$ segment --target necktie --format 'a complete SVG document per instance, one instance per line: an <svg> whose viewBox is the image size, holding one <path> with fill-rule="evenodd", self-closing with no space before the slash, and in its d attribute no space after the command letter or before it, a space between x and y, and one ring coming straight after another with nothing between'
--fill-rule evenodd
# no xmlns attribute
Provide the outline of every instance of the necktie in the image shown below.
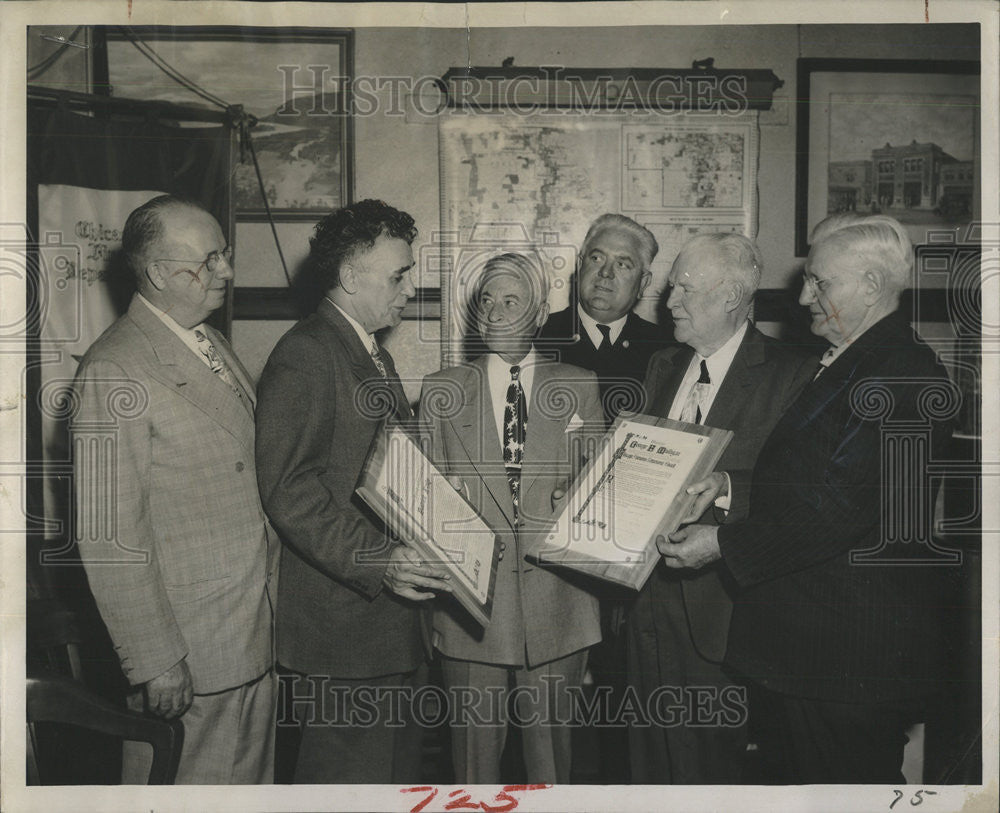
<svg viewBox="0 0 1000 813"><path fill-rule="evenodd" d="M814 380L820 376L829 365L833 362L836 350L836 347L830 347L823 355L818 363L818 367L814 376Z"/></svg>
<svg viewBox="0 0 1000 813"><path fill-rule="evenodd" d="M383 379L388 377L387 371L383 361L376 341L373 336L370 350L370 354L375 365Z"/></svg>
<svg viewBox="0 0 1000 813"><path fill-rule="evenodd" d="M194 333L201 353L207 360L212 371L226 383L242 398L242 391L218 350L203 331L195 329Z"/></svg>
<svg viewBox="0 0 1000 813"><path fill-rule="evenodd" d="M520 475L523 458L527 419L525 398L523 388L519 379L520 367L516 365L510 368L511 380L507 390L504 414L503 456L513 501L515 520L518 516L519 504Z"/></svg>
<svg viewBox="0 0 1000 813"><path fill-rule="evenodd" d="M700 376L689 392L680 416L681 421L701 424L702 418L701 403L708 393L711 383L706 362L703 358L700 364Z"/></svg>
<svg viewBox="0 0 1000 813"><path fill-rule="evenodd" d="M596 326L602 336L602 339L597 349L598 353L604 356L612 351L612 344L610 338L610 327L605 324L597 324Z"/></svg>

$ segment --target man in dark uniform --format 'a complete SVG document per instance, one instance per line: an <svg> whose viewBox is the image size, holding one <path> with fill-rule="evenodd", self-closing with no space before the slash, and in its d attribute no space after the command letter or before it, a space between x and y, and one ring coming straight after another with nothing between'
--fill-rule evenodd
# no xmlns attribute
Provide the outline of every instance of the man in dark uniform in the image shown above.
<svg viewBox="0 0 1000 813"><path fill-rule="evenodd" d="M594 371L598 378L605 421L609 426L621 410L644 412L644 393L642 385L651 354L668 345L668 332L631 312L651 279L650 266L659 249L655 236L639 223L623 215L607 213L597 218L587 231L577 265L575 305L552 315L541 329L538 346L562 362ZM625 684L625 658L624 637L620 635L626 600L632 598L630 593L602 583L600 589L603 640L591 651L590 668L596 684L612 686L611 708L618 707ZM603 782L627 783L629 775L627 734L623 728L601 727L597 729Z"/></svg>
<svg viewBox="0 0 1000 813"><path fill-rule="evenodd" d="M606 422L610 424L622 409L641 411L642 383L651 354L668 344L665 330L633 313L632 309L651 280L650 266L658 251L657 241L649 230L628 217L609 213L597 218L587 232L578 263L576 283L576 304L551 316L541 330L539 344L557 355L559 361L594 371L598 376Z"/></svg>

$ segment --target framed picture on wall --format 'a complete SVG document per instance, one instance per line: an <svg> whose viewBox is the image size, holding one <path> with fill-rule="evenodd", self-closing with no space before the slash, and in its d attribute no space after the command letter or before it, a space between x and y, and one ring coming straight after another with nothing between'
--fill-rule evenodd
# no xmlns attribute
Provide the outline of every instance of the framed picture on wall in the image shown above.
<svg viewBox="0 0 1000 813"><path fill-rule="evenodd" d="M914 245L945 242L964 243L971 223L980 213L979 168L980 62L907 60L798 59L798 95L796 193L796 255L805 256L809 249L809 234L817 223L832 213L888 214L906 226Z"/></svg>
<svg viewBox="0 0 1000 813"><path fill-rule="evenodd" d="M233 196L237 219L259 217L265 212L263 194L275 214L323 213L352 201L353 149L350 88L353 71L353 32L326 28L213 27L151 26L106 28L107 91L117 97L167 101L221 109L239 105L256 120L249 130L263 185L263 193L249 149L244 146L233 176Z"/></svg>

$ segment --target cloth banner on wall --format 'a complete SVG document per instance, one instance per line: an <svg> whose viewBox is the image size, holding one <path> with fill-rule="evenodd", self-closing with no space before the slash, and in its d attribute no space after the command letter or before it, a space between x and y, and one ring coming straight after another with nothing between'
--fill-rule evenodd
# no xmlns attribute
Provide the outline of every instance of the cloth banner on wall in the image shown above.
<svg viewBox="0 0 1000 813"><path fill-rule="evenodd" d="M42 489L37 482L29 484L29 515L38 520L47 539L67 536L70 460L67 417L72 401L67 397L79 360L93 341L127 309L134 287L121 256L121 232L129 212L158 194L169 193L194 198L212 212L228 232L231 137L227 127L185 128L147 121L135 123L87 117L61 110L30 108L28 119L28 225L37 245L37 276L28 287L37 307L38 319L29 330L37 340L38 352L28 376L29 401L36 409L29 413L28 455L43 463Z"/></svg>

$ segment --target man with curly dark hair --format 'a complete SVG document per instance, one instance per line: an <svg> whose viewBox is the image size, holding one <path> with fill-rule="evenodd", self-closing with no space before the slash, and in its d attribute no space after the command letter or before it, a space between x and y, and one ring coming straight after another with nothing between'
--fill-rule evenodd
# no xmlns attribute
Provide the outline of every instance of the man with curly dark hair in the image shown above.
<svg viewBox="0 0 1000 813"><path fill-rule="evenodd" d="M300 321L279 341L269 359L259 385L256 449L261 500L283 543L276 616L277 660L294 674L291 688L303 733L294 778L295 783L412 783L418 779L421 730L408 715L409 704L391 701L425 684L427 648L422 603L448 588L444 571L420 563L416 553L396 540L361 507L353 492L371 443L384 417L410 418L410 409L389 353L374 339L376 331L399 324L404 306L413 295L411 243L417 234L412 217L377 200L365 200L330 213L316 226L308 262L326 292L315 313Z"/></svg>

